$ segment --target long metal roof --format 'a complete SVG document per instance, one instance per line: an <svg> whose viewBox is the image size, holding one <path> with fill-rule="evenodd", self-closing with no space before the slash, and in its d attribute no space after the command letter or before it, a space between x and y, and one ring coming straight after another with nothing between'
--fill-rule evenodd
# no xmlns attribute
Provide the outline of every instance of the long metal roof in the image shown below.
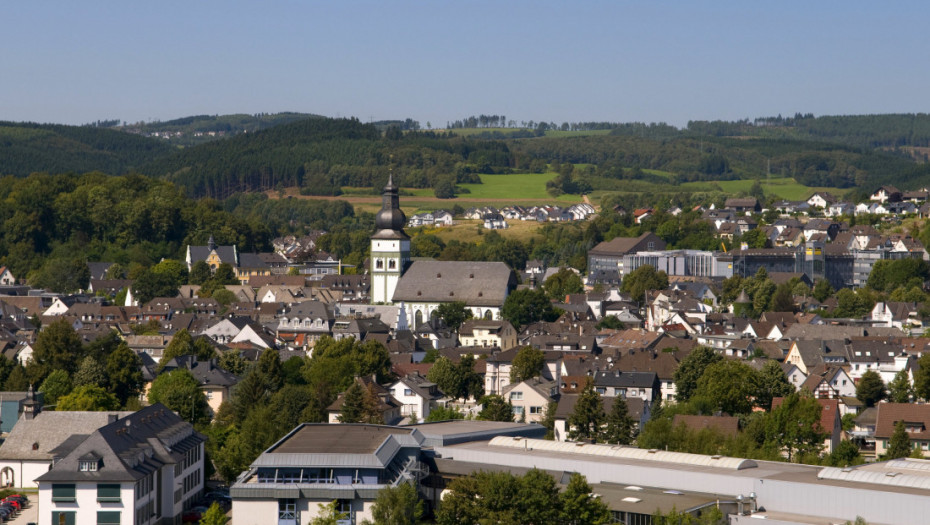
<svg viewBox="0 0 930 525"><path fill-rule="evenodd" d="M631 447L596 444L551 441L500 436L492 439L488 445L529 450L543 450L564 453L571 453L592 456L603 456L689 465L705 466L736 470L740 470L757 467L757 463L753 460L715 455L713 456L656 450L642 449Z"/></svg>

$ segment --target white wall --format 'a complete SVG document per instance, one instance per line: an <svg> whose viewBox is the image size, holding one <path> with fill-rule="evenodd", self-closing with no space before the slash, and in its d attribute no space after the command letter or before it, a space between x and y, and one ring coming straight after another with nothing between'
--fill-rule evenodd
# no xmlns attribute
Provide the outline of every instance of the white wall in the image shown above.
<svg viewBox="0 0 930 525"><path fill-rule="evenodd" d="M105 503L96 501L97 493L97 483L76 483L76 502L52 502L51 498L52 494L51 483L43 483L43 488L39 491L38 514L38 525L57 525L52 523L52 511L75 511L75 523L80 525L97 523L97 511L120 511L120 523L135 524L135 518L134 483L123 483L120 493L121 499L120 503Z"/></svg>
<svg viewBox="0 0 930 525"><path fill-rule="evenodd" d="M12 468L14 475L14 486L22 488L36 488L37 484L34 481L37 477L47 472L51 464L51 461L22 461L6 460L0 462L0 472L5 468Z"/></svg>

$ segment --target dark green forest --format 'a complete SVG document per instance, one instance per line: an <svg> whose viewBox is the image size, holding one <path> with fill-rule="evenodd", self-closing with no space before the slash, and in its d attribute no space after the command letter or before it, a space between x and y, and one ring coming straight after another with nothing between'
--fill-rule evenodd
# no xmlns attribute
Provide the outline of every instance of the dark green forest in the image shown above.
<svg viewBox="0 0 930 525"><path fill-rule="evenodd" d="M72 273L67 268L80 266L87 261L119 262L124 268L151 266L163 258L183 259L187 244L205 244L211 234L218 244L235 244L244 252L270 250L271 240L276 236L309 228L337 228L342 221L353 224L353 228L366 229L368 224L360 224L349 203L288 200L270 201L264 194L238 196L223 203L209 199L192 200L172 183L138 175L113 176L95 172L82 175L58 175L34 174L24 178L0 177L0 226L0 265L7 265L18 278L30 277L30 282L54 281L55 275ZM67 283L56 288L73 289L84 287L87 283Z"/></svg>
<svg viewBox="0 0 930 525"><path fill-rule="evenodd" d="M0 122L0 174L24 177L35 172L59 173L100 171L113 174L124 174L173 151L172 147L157 140L99 127L24 123Z"/></svg>
<svg viewBox="0 0 930 525"><path fill-rule="evenodd" d="M801 115L729 122L691 122L684 130L661 124L562 123L556 135L547 134L550 124L537 129L489 130L476 136L422 130L411 119L364 124L355 119L304 118L299 113L270 116L198 116L145 126L162 129L235 129L236 117L247 118L251 131L185 148L171 146L163 139L149 138L104 127L113 121L87 126L0 123L0 173L22 177L35 172L61 173L97 171L117 175L135 172L172 181L192 197L225 198L235 193L297 187L305 194L340 195L343 187L380 188L391 169L401 186L432 189L449 197L457 191L455 184L479 182L478 173L541 172L561 164L584 165L583 184L558 183L563 191L623 191L630 181L670 183L758 178L766 175L793 177L804 185L870 189L889 182L905 189L930 183L930 168L919 148L930 144L930 116L924 114L823 117ZM609 133L570 135L573 130L601 129ZM649 174L645 170L668 172L667 178Z"/></svg>

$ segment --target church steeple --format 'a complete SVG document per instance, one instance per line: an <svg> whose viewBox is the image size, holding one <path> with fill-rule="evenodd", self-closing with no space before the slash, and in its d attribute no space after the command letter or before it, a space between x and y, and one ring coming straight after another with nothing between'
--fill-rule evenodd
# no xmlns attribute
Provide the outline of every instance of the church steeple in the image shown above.
<svg viewBox="0 0 930 525"><path fill-rule="evenodd" d="M399 206L399 194L398 189L393 183L393 175L391 174L387 183L382 192L382 208L376 216L375 224L377 230L375 236L381 238L408 238L402 228L406 223L406 216Z"/></svg>
<svg viewBox="0 0 930 525"><path fill-rule="evenodd" d="M376 216L375 223L376 230L371 239L370 273L371 277L371 303L391 303L396 285L410 261L410 239L403 229L407 219L399 205L399 192L393 181L392 172L382 193L382 208Z"/></svg>

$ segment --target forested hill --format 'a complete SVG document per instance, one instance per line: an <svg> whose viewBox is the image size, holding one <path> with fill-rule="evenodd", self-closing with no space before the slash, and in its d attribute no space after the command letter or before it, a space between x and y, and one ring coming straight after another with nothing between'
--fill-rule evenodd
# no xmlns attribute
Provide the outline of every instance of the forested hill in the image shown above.
<svg viewBox="0 0 930 525"><path fill-rule="evenodd" d="M404 186L426 188L478 180L473 173L509 169L511 155L504 141L473 140L452 135L428 132L404 133L397 128L388 129L383 135L376 125L360 123L357 119L309 119L182 150L152 162L140 170L147 175L165 177L186 188L190 195L220 198L242 191L262 191L278 187L299 186L306 193L338 195L342 186L381 187L387 179L389 168L395 167L395 180Z"/></svg>
<svg viewBox="0 0 930 525"><path fill-rule="evenodd" d="M691 121L683 132L699 136L745 136L823 140L852 146L870 148L885 148L930 147L930 114L919 113L915 114L895 114L832 116L796 115L792 117L777 116L732 122L724 121Z"/></svg>
<svg viewBox="0 0 930 525"><path fill-rule="evenodd" d="M58 173L100 171L112 174L125 173L170 152L172 147L157 140L129 134L114 130L87 126L74 126L47 124L0 122L0 175L25 176L34 172Z"/></svg>
<svg viewBox="0 0 930 525"><path fill-rule="evenodd" d="M234 136L239 134L256 132L261 130L310 118L324 118L318 115L292 112L272 113L216 115L197 115L167 121L145 122L118 125L116 121L102 121L96 125L111 126L118 130L150 137L156 137L172 145L181 146L190 146Z"/></svg>

